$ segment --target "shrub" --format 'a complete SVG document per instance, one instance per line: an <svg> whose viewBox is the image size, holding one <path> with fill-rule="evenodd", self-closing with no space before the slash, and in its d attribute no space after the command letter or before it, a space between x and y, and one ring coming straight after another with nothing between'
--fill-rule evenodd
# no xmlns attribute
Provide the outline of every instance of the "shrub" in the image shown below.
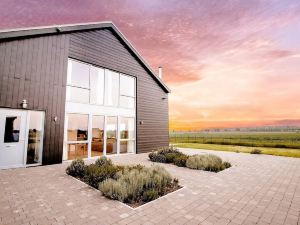
<svg viewBox="0 0 300 225"><path fill-rule="evenodd" d="M99 190L102 191L103 195L109 198L118 200L124 202L130 202L149 201L154 199L165 193L168 186L172 185L172 178L170 174L162 167L158 166L154 166L150 168L143 167L141 170L135 169L130 170L126 169L122 173L118 173L116 179L108 179L99 184Z"/></svg>
<svg viewBox="0 0 300 225"><path fill-rule="evenodd" d="M177 166L182 167L186 167L186 162L188 158L188 156L186 155L179 155L181 156L177 156L174 160L174 164Z"/></svg>
<svg viewBox="0 0 300 225"><path fill-rule="evenodd" d="M167 156L163 155L157 153L153 153L155 154L151 156L153 157L149 159L153 162L166 163L166 157Z"/></svg>
<svg viewBox="0 0 300 225"><path fill-rule="evenodd" d="M158 191L154 189L152 189L145 191L143 194L142 199L144 202L148 202L156 199L160 196L159 195Z"/></svg>
<svg viewBox="0 0 300 225"><path fill-rule="evenodd" d="M71 164L66 168L66 173L71 176L82 178L84 175L86 167L83 160L81 159L75 159L77 160L73 160Z"/></svg>
<svg viewBox="0 0 300 225"><path fill-rule="evenodd" d="M157 154L163 155L167 156L165 155L173 153L178 154L182 154L181 152L172 146L168 147L165 147L161 149L160 148L157 152Z"/></svg>
<svg viewBox="0 0 300 225"><path fill-rule="evenodd" d="M211 154L207 154L205 155L194 155L189 157L186 162L186 166L189 168L193 169L204 170L208 171L217 172L222 170L225 169L225 166L224 166L221 158L215 155Z"/></svg>
<svg viewBox="0 0 300 225"><path fill-rule="evenodd" d="M96 160L95 165L99 166L100 167L104 166L113 165L112 161L106 157L104 156L100 157L100 158Z"/></svg>
<svg viewBox="0 0 300 225"><path fill-rule="evenodd" d="M184 156L184 154L180 152L171 152L173 153L169 153L165 154L167 164L168 163L174 163L175 159L181 156Z"/></svg>
<svg viewBox="0 0 300 225"><path fill-rule="evenodd" d="M150 152L148 156L151 162L152 161L153 161L155 156L158 154L153 151L151 153Z"/></svg>
<svg viewBox="0 0 300 225"><path fill-rule="evenodd" d="M109 178L113 178L117 175L116 174L120 169L121 168L113 165L108 165L100 167L99 166L95 164L90 164L92 165L87 166L84 177L84 181L94 188L98 188L99 183Z"/></svg>
<svg viewBox="0 0 300 225"><path fill-rule="evenodd" d="M231 163L226 161L224 162L223 163L224 167L226 168L230 168L231 167Z"/></svg>
<svg viewBox="0 0 300 225"><path fill-rule="evenodd" d="M165 147L158 150L159 151L149 153L149 159L154 162L167 163L174 163L175 158L185 154L183 154L172 146L170 147Z"/></svg>
<svg viewBox="0 0 300 225"><path fill-rule="evenodd" d="M249 153L252 154L261 154L263 152L259 149L254 149Z"/></svg>

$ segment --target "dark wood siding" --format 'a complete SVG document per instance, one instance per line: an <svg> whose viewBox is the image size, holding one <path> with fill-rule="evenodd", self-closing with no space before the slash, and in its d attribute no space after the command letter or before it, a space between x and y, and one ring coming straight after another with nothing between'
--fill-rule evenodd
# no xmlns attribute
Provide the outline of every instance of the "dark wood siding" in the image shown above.
<svg viewBox="0 0 300 225"><path fill-rule="evenodd" d="M127 74L137 77L137 151L138 153L150 151L159 147L166 146L168 145L169 138L168 133L168 95L153 78L146 69L114 34L112 30L108 29L104 29L100 30L80 32L70 34L70 47L69 56L72 58ZM143 124L139 124L139 121L143 121Z"/></svg>
<svg viewBox="0 0 300 225"><path fill-rule="evenodd" d="M62 159L64 127L65 103L67 68L67 61L68 57L131 75L137 77L137 153L150 151L159 147L168 145L168 95L146 69L115 34L115 32L109 28L90 31L82 31L74 33L25 38L21 38L9 41L0 41L0 107L14 108L16 109L21 108L20 104L24 98L29 102L28 109L45 111L45 125L43 157L43 164L61 163ZM56 115L57 121L52 120ZM143 120L143 124L138 123Z"/></svg>
<svg viewBox="0 0 300 225"><path fill-rule="evenodd" d="M65 77L67 73L67 66L69 35L55 35L2 42L0 44L0 107L5 107L17 109L22 107L20 104L24 98L28 101L28 110L40 110L45 112L45 126L43 156L43 164L47 164L58 163L62 161L64 125L65 93ZM56 115L58 120L54 123L53 119Z"/></svg>

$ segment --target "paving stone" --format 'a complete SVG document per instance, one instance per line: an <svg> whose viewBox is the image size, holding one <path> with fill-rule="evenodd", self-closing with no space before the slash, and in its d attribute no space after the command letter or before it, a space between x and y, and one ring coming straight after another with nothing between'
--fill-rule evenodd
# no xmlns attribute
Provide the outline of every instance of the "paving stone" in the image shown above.
<svg viewBox="0 0 300 225"><path fill-rule="evenodd" d="M162 225L169 224L199 224L203 225L224 224L239 225L246 224L276 225L280 224L293 225L299 224L300 210L300 159L284 157L225 152L213 152L204 150L184 149L184 153L191 154L213 153L232 163L233 167L218 173L214 173L187 169L167 164L159 164L167 169L171 174L179 179L184 188L175 193L166 196L137 209L132 209L123 204L103 197L100 192L65 174L65 169L69 163L39 167L4 170L0 170L0 225L27 224L81 224L98 224L158 224ZM147 154L112 156L112 160L118 164L142 164L148 166L154 164L148 160Z"/></svg>

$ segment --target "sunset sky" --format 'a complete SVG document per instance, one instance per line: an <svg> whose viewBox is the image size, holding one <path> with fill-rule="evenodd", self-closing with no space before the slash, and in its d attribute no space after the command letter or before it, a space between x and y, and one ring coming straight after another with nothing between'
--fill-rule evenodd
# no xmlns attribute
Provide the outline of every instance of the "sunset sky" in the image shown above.
<svg viewBox="0 0 300 225"><path fill-rule="evenodd" d="M152 67L156 71L160 64L164 70L163 79L173 92L169 95L170 113L170 129L198 129L218 127L254 126L263 125L300 125L300 0L236 0L232 1L208 0L126 0L109 0L105 1L95 0L50 0L46 1L36 0L0 0L0 29L71 23L91 22L108 20L114 22Z"/></svg>

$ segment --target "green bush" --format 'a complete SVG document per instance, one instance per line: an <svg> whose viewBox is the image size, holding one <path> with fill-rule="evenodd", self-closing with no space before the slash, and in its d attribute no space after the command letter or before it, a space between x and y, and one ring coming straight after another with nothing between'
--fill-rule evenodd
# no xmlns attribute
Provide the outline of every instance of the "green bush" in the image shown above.
<svg viewBox="0 0 300 225"><path fill-rule="evenodd" d="M166 156L164 155L159 154L155 153L154 153L150 159L152 162L166 163Z"/></svg>
<svg viewBox="0 0 300 225"><path fill-rule="evenodd" d="M112 161L106 157L104 156L100 157L100 158L96 160L95 165L99 166L100 167L104 166L113 165Z"/></svg>
<svg viewBox="0 0 300 225"><path fill-rule="evenodd" d="M85 165L83 160L81 159L75 159L77 160L73 160L70 165L66 168L66 173L71 176L82 178L84 175L86 166Z"/></svg>
<svg viewBox="0 0 300 225"><path fill-rule="evenodd" d="M172 146L168 147L166 147L162 148L157 151L157 154L163 155L167 156L165 155L173 153L178 154L182 154L180 151Z"/></svg>
<svg viewBox="0 0 300 225"><path fill-rule="evenodd" d="M216 172L220 171L226 168L224 166L221 158L215 155L211 154L206 154L204 155L194 155L189 157L186 162L186 165L188 168L202 170Z"/></svg>
<svg viewBox="0 0 300 225"><path fill-rule="evenodd" d="M249 153L252 154L261 154L263 152L259 149L254 149Z"/></svg>
<svg viewBox="0 0 300 225"><path fill-rule="evenodd" d="M88 166L87 165L86 170L84 176L84 181L91 186L95 188L98 188L99 183L109 178L113 178L117 175L116 174L120 169L119 167L112 165L108 165L100 167L99 166L95 164L92 164Z"/></svg>
<svg viewBox="0 0 300 225"><path fill-rule="evenodd" d="M167 163L174 163L175 158L180 156L183 155L185 155L173 147L172 146L170 147L165 147L160 149L155 152L152 152L148 155L150 160L154 162Z"/></svg>
<svg viewBox="0 0 300 225"><path fill-rule="evenodd" d="M186 155L179 155L181 156L177 156L174 160L174 164L177 166L182 167L186 167L186 162L188 158L188 156Z"/></svg>
<svg viewBox="0 0 300 225"><path fill-rule="evenodd" d="M231 167L231 163L226 161L224 162L223 163L224 167L226 168L230 168Z"/></svg>
<svg viewBox="0 0 300 225"><path fill-rule="evenodd" d="M116 179L108 179L99 184L99 190L102 191L103 195L109 198L118 200L124 202L130 202L128 203L143 201L149 201L154 199L165 193L168 187L172 185L172 178L170 174L162 167L158 166L154 166L150 168L143 167L141 170L135 169L125 169L124 171L117 174Z"/></svg>
<svg viewBox="0 0 300 225"><path fill-rule="evenodd" d="M180 152L171 152L173 153L168 153L165 155L166 159L166 162L169 163L174 163L175 159L179 157L184 156L184 154Z"/></svg>
<svg viewBox="0 0 300 225"><path fill-rule="evenodd" d="M152 161L153 161L155 156L158 154L156 152L152 151L152 152L148 154L148 156L151 162Z"/></svg>
<svg viewBox="0 0 300 225"><path fill-rule="evenodd" d="M152 189L145 191L143 194L142 199L144 202L148 202L156 199L160 196L159 195L158 191L154 189Z"/></svg>

